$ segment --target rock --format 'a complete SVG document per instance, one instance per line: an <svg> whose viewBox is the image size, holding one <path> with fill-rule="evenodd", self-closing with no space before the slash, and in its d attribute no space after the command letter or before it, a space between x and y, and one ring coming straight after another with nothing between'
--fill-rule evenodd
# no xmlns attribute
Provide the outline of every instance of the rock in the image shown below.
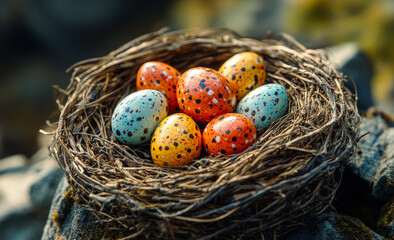
<svg viewBox="0 0 394 240"><path fill-rule="evenodd" d="M385 208L383 208L383 213L377 225L379 232L380 232L388 239L394 239L394 198L390 203L389 202Z"/></svg>
<svg viewBox="0 0 394 240"><path fill-rule="evenodd" d="M338 71L342 72L345 75L351 77L354 81L357 88L358 97L359 97L357 104L360 110L364 111L373 106L374 106L374 101L372 96L371 87L371 82L374 70L373 69L373 65L371 61L365 52L355 43L348 43L340 45L331 47L327 49L331 61L334 65ZM348 81L345 85L354 93L355 89L352 81Z"/></svg>
<svg viewBox="0 0 394 240"><path fill-rule="evenodd" d="M27 161L27 157L21 154L17 154L1 159L0 162L0 175L11 172L19 170L24 167L25 167Z"/></svg>
<svg viewBox="0 0 394 240"><path fill-rule="evenodd" d="M43 223L41 219L31 212L29 208L19 208L14 211L12 211L5 215L0 216L0 239L25 240L34 240L39 239L42 233Z"/></svg>
<svg viewBox="0 0 394 240"><path fill-rule="evenodd" d="M394 197L394 127L389 128L386 122L379 116L376 116L370 119L363 118L360 128L359 135L364 137L360 139L356 153L350 160L349 166L356 175L369 183L372 190L372 194L377 198L386 201L390 200L393 195Z"/></svg>
<svg viewBox="0 0 394 240"><path fill-rule="evenodd" d="M92 212L84 208L79 205L75 204L74 199L73 191L67 181L67 177L63 177L57 188L48 217L41 240L47 240L58 239L60 235L62 239L100 239L99 235L102 230L96 227L94 223L96 219Z"/></svg>
<svg viewBox="0 0 394 240"><path fill-rule="evenodd" d="M43 216L47 216L48 215L52 200L59 182L64 174L63 170L59 168L54 168L42 175L31 185L30 190L30 196L32 205L35 210Z"/></svg>
<svg viewBox="0 0 394 240"><path fill-rule="evenodd" d="M300 228L294 232L289 235L288 240L329 240L333 239L340 240L353 239L351 240L377 239L383 239L381 236L374 232L362 223L359 219L349 216L339 214L335 213L326 213L320 215L313 219L306 225Z"/></svg>
<svg viewBox="0 0 394 240"><path fill-rule="evenodd" d="M31 165L27 164L28 160L22 155L16 155L0 161L2 167L0 171L0 239L22 239L20 240L38 239L41 237L43 228L46 220L54 190L63 174L55 160L51 158L47 155L46 158L37 161Z"/></svg>

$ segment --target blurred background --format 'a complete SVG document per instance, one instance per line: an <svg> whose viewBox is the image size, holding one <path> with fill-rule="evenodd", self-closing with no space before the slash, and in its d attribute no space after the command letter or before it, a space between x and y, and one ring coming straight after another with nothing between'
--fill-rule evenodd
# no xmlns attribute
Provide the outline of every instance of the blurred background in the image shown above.
<svg viewBox="0 0 394 240"><path fill-rule="evenodd" d="M38 0L34 1L20 0L0 0L0 69L1 73L0 84L0 159L18 153L29 157L44 145L38 131L45 126L45 122L56 109L51 85L67 86L70 75L64 72L71 65L81 60L105 55L126 42L146 33L168 26L173 30L198 27L228 27L246 36L261 39L268 31L275 32L281 31L289 33L308 48L324 48L349 43L359 48L364 58L369 60L366 84L360 87L360 98L368 99L369 103L393 110L394 102L394 0L344 0L340 1L324 0L160 0L135 1L131 0L87 0L83 1L71 0Z"/></svg>

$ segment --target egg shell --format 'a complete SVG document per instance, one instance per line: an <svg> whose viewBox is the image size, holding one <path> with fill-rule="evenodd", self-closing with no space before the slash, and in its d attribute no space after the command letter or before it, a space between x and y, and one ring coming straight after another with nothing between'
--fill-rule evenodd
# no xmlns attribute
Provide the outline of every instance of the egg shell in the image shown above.
<svg viewBox="0 0 394 240"><path fill-rule="evenodd" d="M156 128L163 119L167 117L168 111L168 104L165 95L156 90L142 90L130 94L118 103L112 115L111 124L112 131L117 139L122 143L130 145L137 145L151 141L151 137Z"/></svg>
<svg viewBox="0 0 394 240"><path fill-rule="evenodd" d="M203 134L203 144L206 152L210 155L226 155L238 153L242 152L254 143L255 143L257 137L256 134L256 130L253 124L249 118L240 114L234 113L229 113L217 117L210 121L204 129Z"/></svg>
<svg viewBox="0 0 394 240"><path fill-rule="evenodd" d="M154 163L163 166L176 166L187 165L194 159L199 157L202 149L202 135L198 126L191 117L183 113L177 113L169 116L160 123L153 135L151 143L151 155Z"/></svg>
<svg viewBox="0 0 394 240"><path fill-rule="evenodd" d="M236 101L236 96L231 90L228 80L223 76L213 69L201 67L196 67L184 72L178 82L177 89L177 97L178 103L182 111L193 118L194 120L200 124L206 124L215 117L222 114L231 112L235 109Z"/></svg>
<svg viewBox="0 0 394 240"><path fill-rule="evenodd" d="M245 96L239 103L235 111L235 112L246 116L251 119L255 126L257 130L259 130L266 127L274 121L279 117L284 115L287 109L288 105L288 96L286 90L282 85L278 84L266 84L255 89Z"/></svg>
<svg viewBox="0 0 394 240"><path fill-rule="evenodd" d="M139 69L137 75L136 84L138 90L151 89L157 90L166 95L169 108L169 114L179 111L176 95L176 86L180 76L181 75L179 71L173 67L165 63L161 62L154 61L150 61L143 64Z"/></svg>
<svg viewBox="0 0 394 240"><path fill-rule="evenodd" d="M227 78L236 94L237 100L238 102L247 94L254 89L264 84L266 75L265 66L262 57L255 53L251 52L243 52L235 55L230 58L220 67L219 72L221 74Z"/></svg>

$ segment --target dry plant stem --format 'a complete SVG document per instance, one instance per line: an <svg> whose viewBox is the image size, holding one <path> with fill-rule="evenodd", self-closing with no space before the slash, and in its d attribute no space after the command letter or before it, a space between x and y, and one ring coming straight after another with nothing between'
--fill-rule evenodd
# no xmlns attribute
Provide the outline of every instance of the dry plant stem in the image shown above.
<svg viewBox="0 0 394 240"><path fill-rule="evenodd" d="M167 28L140 37L122 46L106 56L77 63L68 70L72 72L70 84L65 90L59 89L57 102L60 113L50 150L70 179L80 203L96 212L103 223L107 223L109 231L123 233L124 239L137 238L180 238L185 237L206 239L228 237L262 236L271 231L277 237L282 235L298 224L323 211L330 203L339 184L343 168L354 151L359 118L353 95L344 86L345 77L336 71L328 61L323 51L307 49L288 35L283 34L281 40L267 39L260 41L243 37L227 29L210 29L169 32ZM203 66L217 69L223 62L234 54L243 51L254 51L263 57L267 66L267 83L278 83L284 85L289 95L288 113L259 134L258 141L246 151L236 155L217 157L202 156L189 166L173 168L161 168L153 164L150 158L149 145L137 146L126 146L118 143L109 129L113 109L121 99L136 90L135 81L137 70L144 62L153 60L166 62L182 72L192 67Z"/></svg>

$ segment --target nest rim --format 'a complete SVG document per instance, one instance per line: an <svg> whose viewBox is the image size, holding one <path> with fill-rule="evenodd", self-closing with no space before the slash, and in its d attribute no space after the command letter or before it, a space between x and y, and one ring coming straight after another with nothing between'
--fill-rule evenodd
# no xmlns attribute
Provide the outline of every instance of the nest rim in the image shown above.
<svg viewBox="0 0 394 240"><path fill-rule="evenodd" d="M51 154L67 174L81 204L96 211L100 219L113 223L119 231L126 231L133 237L169 236L176 238L175 229L179 234L202 238L220 237L231 229L242 236L240 229L251 235L272 229L281 234L321 212L328 207L339 184L344 165L354 151L359 118L354 96L343 85L346 78L335 70L322 50L307 49L287 34L280 34L280 40L268 38L260 41L244 37L228 29L213 29L170 31L166 28L144 35L124 45L105 56L80 62L68 69L72 74L69 86L65 89L57 89L60 95L57 99L60 114L50 147ZM153 60L165 62L182 72L194 66L216 67L234 54L243 51L253 51L263 57L267 71L267 83L278 83L284 85L288 91L289 99L288 113L258 134L258 141L244 152L229 156L212 157L204 156L187 166L171 168L162 168L148 161L147 145L139 147L130 147L117 143L110 129L110 121L115 105L119 100L135 90L135 76L140 65L147 61ZM201 231L201 226L208 225L207 231ZM245 225L258 221L251 228Z"/></svg>

